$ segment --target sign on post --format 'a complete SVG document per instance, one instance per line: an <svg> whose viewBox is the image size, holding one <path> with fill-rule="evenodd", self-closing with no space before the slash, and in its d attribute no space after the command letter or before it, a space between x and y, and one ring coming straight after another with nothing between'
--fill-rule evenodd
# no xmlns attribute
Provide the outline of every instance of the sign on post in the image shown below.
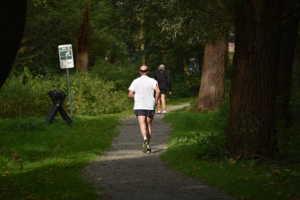
<svg viewBox="0 0 300 200"><path fill-rule="evenodd" d="M72 50L72 46L71 44L67 44L65 45L59 45L58 48L59 52L60 66L61 69L74 68L74 63Z"/></svg>
<svg viewBox="0 0 300 200"><path fill-rule="evenodd" d="M72 45L70 44L67 44L63 45L59 45L58 47L60 63L60 68L62 69L66 69L67 73L68 83L69 94L70 112L71 116L73 117L72 99L71 93L70 82L69 73L68 69L70 68L74 68L74 63L72 49Z"/></svg>

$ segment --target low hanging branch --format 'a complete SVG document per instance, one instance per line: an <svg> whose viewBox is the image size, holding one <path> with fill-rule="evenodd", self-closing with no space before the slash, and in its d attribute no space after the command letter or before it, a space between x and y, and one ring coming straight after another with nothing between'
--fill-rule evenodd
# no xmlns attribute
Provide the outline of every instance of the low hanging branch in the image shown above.
<svg viewBox="0 0 300 200"><path fill-rule="evenodd" d="M86 71L88 70L89 60L89 19L89 5L87 5L86 11L84 16L84 20L79 29L79 33L77 37L76 44L76 50L77 54L76 59L76 66L77 70L82 71Z"/></svg>

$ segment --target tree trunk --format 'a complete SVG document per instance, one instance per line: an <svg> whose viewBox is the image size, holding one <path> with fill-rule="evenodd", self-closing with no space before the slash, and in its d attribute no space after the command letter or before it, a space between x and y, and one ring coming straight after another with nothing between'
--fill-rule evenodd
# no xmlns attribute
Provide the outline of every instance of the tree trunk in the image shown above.
<svg viewBox="0 0 300 200"><path fill-rule="evenodd" d="M79 29L79 33L77 37L76 46L77 51L76 60L76 66L77 70L82 71L86 71L88 70L89 60L89 5L87 5L87 6L84 18L83 24L81 24Z"/></svg>
<svg viewBox="0 0 300 200"><path fill-rule="evenodd" d="M0 3L0 50L1 48L0 57L1 62L0 85L0 90L9 74L16 56L19 49L20 45L22 39L26 16L27 0L1 0Z"/></svg>
<svg viewBox="0 0 300 200"><path fill-rule="evenodd" d="M238 155L242 154L248 156L258 155L259 156L274 157L278 150L276 138L275 125L275 108L276 86L277 73L280 50L280 19L282 15L283 0L248 0L246 1L239 1L236 11L235 26L236 30L235 53L233 59L233 76L231 82L230 100L229 123L226 133L228 142L228 149L231 155Z"/></svg>
<svg viewBox="0 0 300 200"><path fill-rule="evenodd" d="M300 68L300 33L298 36L297 34L296 44L294 58L293 64L293 68Z"/></svg>
<svg viewBox="0 0 300 200"><path fill-rule="evenodd" d="M293 63L295 51L295 47L300 15L296 15L299 11L299 7L294 6L293 2L285 2L285 14L283 17L282 33L281 40L281 44L280 48L281 48L280 58L278 66L277 90L276 101L276 118L280 120L284 120L287 128L292 125L292 121L290 112L289 108L290 96L290 92L292 73Z"/></svg>
<svg viewBox="0 0 300 200"><path fill-rule="evenodd" d="M228 40L224 37L215 42L210 42L206 43L205 47L203 68L202 71L201 82L199 91L199 95L197 101L197 108L211 109L216 107L224 101L225 97L225 74L227 62L228 52Z"/></svg>

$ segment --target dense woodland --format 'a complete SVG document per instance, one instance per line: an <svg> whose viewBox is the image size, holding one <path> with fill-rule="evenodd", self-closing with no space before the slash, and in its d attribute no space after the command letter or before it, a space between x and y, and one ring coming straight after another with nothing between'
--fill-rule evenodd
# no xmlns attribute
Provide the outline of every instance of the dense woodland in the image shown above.
<svg viewBox="0 0 300 200"><path fill-rule="evenodd" d="M138 1L97 0L77 1L71 0L55 1L28 0L27 5L27 13L25 27L20 47L14 63L11 77L22 77L22 83L28 81L28 77L42 77L35 84L50 76L63 76L66 72L59 67L58 44L72 44L75 55L75 68L70 75L76 77L72 83L80 99L87 99L86 108L93 102L95 111L98 99L92 96L85 97L83 91L92 93L86 88L96 88L90 81L104 79L103 88L106 81L112 81L111 90L126 92L131 81L138 76L138 67L145 64L153 71L163 62L171 76L175 97L199 95L194 107L200 111L214 109L228 103L228 122L224 130L226 134L230 155L259 156L274 158L278 156L277 128L278 122L286 128L299 127L298 103L299 75L300 40L299 35L300 3L295 0L266 0L262 1L250 0L246 1L226 0L199 1L191 0L180 1L136 0ZM228 57L228 41L236 43L232 64ZM226 74L229 70L231 75L229 86L230 90L226 90ZM83 105L79 114L96 114L99 112L86 112ZM78 75L79 72L92 74L90 78L85 75ZM122 110L120 106L115 112ZM86 85L80 86L81 81ZM28 74L24 77L24 70Z"/></svg>

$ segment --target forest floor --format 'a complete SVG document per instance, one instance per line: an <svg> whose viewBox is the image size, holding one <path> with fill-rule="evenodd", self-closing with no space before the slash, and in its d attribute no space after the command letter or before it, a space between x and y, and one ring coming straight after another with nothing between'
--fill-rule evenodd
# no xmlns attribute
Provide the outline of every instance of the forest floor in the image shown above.
<svg viewBox="0 0 300 200"><path fill-rule="evenodd" d="M233 200L234 198L222 193L220 189L209 186L194 178L187 177L182 172L171 170L166 163L160 160L159 155L165 152L168 148L167 144L169 135L172 126L162 120L163 116L159 116L155 115L152 125L152 136L150 146L152 153L148 154L142 152L142 147L143 139L140 133L138 121L135 114L122 119L120 124L116 129L121 133L114 140L110 149L100 155L97 161L87 166L83 170L83 178L94 186L100 199L107 199L122 200L126 199L135 200L147 199L154 200L158 199L169 200L179 199L184 200L198 199L205 200ZM167 107L167 112L181 108L190 104L182 104L177 106L171 106Z"/></svg>

